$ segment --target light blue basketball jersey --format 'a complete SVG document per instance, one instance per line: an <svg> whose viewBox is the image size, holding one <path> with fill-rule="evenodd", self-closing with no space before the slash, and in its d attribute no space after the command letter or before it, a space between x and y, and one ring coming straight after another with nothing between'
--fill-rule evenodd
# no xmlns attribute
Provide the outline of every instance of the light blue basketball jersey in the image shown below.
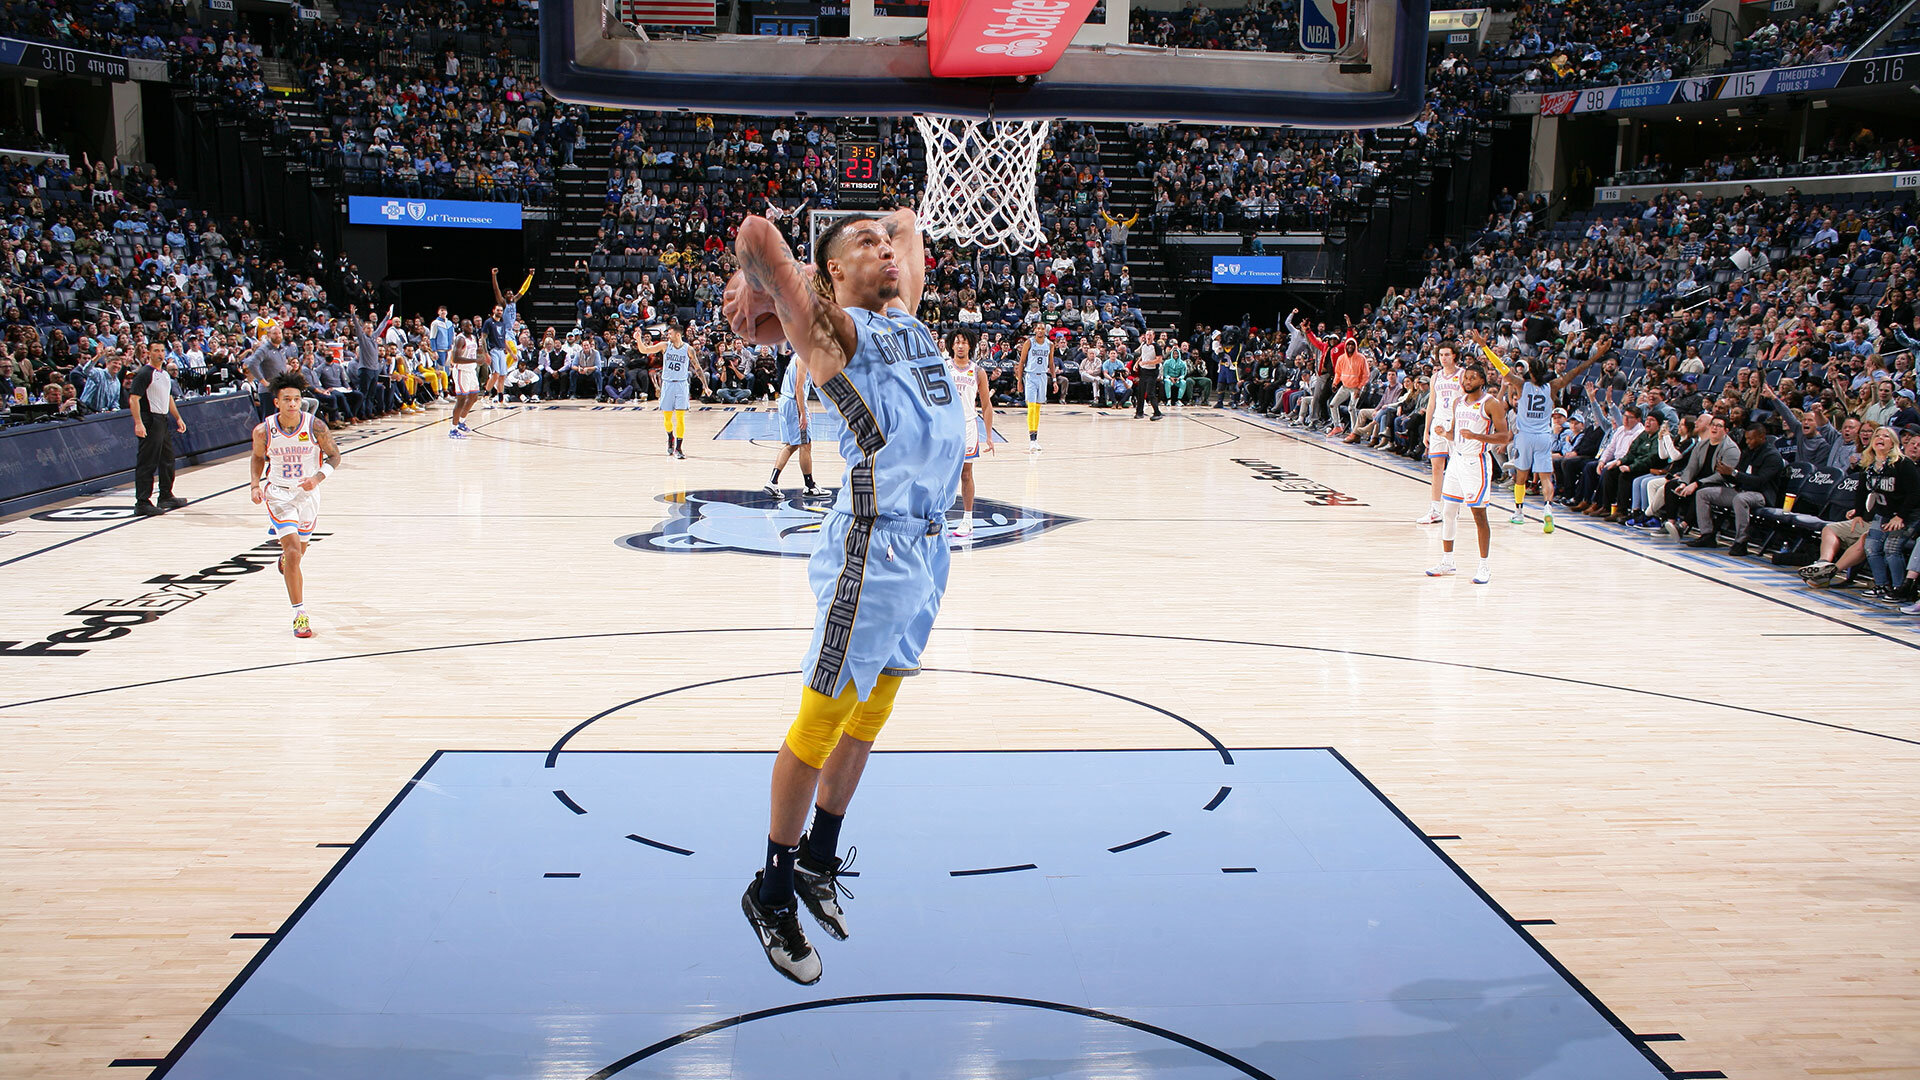
<svg viewBox="0 0 1920 1080"><path fill-rule="evenodd" d="M663 352L662 383L688 383L690 370L690 349L687 345L674 346L669 344Z"/></svg>
<svg viewBox="0 0 1920 1080"><path fill-rule="evenodd" d="M1031 341L1025 365L1025 371L1031 373L1045 373L1054 348L1050 338L1043 335L1036 335Z"/></svg>
<svg viewBox="0 0 1920 1080"><path fill-rule="evenodd" d="M783 400L800 400L811 390L811 379L806 373L804 366L797 357L789 361L782 378L780 395Z"/></svg>
<svg viewBox="0 0 1920 1080"><path fill-rule="evenodd" d="M818 388L844 422L839 447L848 467L833 510L861 518L896 518L923 521L942 520L956 498L965 445L966 415L930 330L915 317L892 307L884 314L861 308L846 307L857 331L857 345L844 370Z"/></svg>
<svg viewBox="0 0 1920 1080"><path fill-rule="evenodd" d="M1551 435L1552 397L1550 386L1523 382L1515 426L1516 433L1531 435Z"/></svg>

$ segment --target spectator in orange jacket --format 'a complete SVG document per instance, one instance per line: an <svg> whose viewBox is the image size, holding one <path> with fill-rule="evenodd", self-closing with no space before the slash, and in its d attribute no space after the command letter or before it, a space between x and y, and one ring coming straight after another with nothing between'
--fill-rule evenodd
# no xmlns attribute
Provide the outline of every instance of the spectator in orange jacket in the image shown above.
<svg viewBox="0 0 1920 1080"><path fill-rule="evenodd" d="M1334 366L1335 393L1329 404L1329 411L1337 424L1331 433L1337 435L1356 426L1360 397L1369 377L1369 364L1350 333L1335 347ZM1340 409L1343 403L1348 407L1348 418L1345 424L1340 423ZM1345 441L1354 442L1357 438L1349 433Z"/></svg>

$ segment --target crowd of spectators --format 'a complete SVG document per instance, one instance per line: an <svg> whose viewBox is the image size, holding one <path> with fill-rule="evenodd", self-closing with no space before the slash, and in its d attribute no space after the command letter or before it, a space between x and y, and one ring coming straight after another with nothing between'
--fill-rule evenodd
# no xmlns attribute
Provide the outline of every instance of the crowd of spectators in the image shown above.
<svg viewBox="0 0 1920 1080"><path fill-rule="evenodd" d="M1251 0L1245 5L1215 10L1202 3L1169 10L1136 7L1132 10L1128 39L1130 43L1177 48L1267 52L1300 52L1297 5L1266 0Z"/></svg>
<svg viewBox="0 0 1920 1080"><path fill-rule="evenodd" d="M552 198L556 162L568 161L579 130L578 111L552 101L541 88L533 63L514 54L504 37L494 40L490 51L476 53L417 45L411 35L413 13L408 8L381 5L366 17L304 23L288 52L300 81L328 122L328 135L311 134L304 149L340 171L349 186L405 195L546 203ZM485 26L489 17L504 34L508 9L496 9L469 26Z"/></svg>
<svg viewBox="0 0 1920 1080"><path fill-rule="evenodd" d="M1553 401L1557 495L1564 507L1708 548L1725 535L1732 555L1766 554L1785 565L1810 565L1809 584L1837 587L1870 570L1873 599L1912 604L1920 560L1909 561L1920 492L1892 478L1920 448L1914 357L1920 342L1920 229L1913 200L1869 195L1763 197L1749 190L1740 197L1697 201L1680 190L1547 225L1541 205L1514 200L1468 246L1435 251L1426 280L1406 293L1392 291L1347 330L1289 317L1286 334L1250 333L1213 375L1232 402L1356 442L1422 460L1435 350L1447 341L1475 360L1468 335L1481 328L1506 362L1550 380L1597 359Z"/></svg>
<svg viewBox="0 0 1920 1080"><path fill-rule="evenodd" d="M1830 7L1823 6L1803 13L1797 8L1788 19L1765 21L1734 45L1731 58L1721 70L1736 71L1807 65L1845 59L1904 5L1891 0L1839 0Z"/></svg>
<svg viewBox="0 0 1920 1080"><path fill-rule="evenodd" d="M1637 166L1611 176L1608 184L1692 183L1783 178L1828 174L1902 171L1920 168L1920 140L1910 136L1881 139L1869 127L1861 126L1837 133L1796 161L1773 148L1759 147L1748 153L1728 153L1707 157L1697 165L1683 165L1663 159L1660 155L1645 155Z"/></svg>

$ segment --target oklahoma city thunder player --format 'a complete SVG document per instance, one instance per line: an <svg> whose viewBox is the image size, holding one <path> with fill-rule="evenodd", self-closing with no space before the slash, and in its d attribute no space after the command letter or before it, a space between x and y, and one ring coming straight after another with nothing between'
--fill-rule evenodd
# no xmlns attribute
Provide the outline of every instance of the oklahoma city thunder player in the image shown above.
<svg viewBox="0 0 1920 1080"><path fill-rule="evenodd" d="M686 411L690 402L689 379L695 365L691 346L685 340L677 322L669 326L669 341L650 345L643 340L644 329L635 329L636 350L647 355L662 354L662 365L656 380L656 391L659 395L669 455L684 460L684 436Z"/></svg>
<svg viewBox="0 0 1920 1080"><path fill-rule="evenodd" d="M1450 576L1456 572L1453 555L1459 510L1463 505L1471 510L1477 533L1480 563L1473 580L1476 585L1490 582L1490 527L1487 514L1492 485L1492 465L1488 451L1490 446L1503 445L1509 440L1503 400L1486 392L1486 367L1477 361L1461 369L1461 393L1455 403L1452 418L1442 432L1451 444L1444 480L1442 531L1443 555L1440 563L1426 571L1427 577Z"/></svg>
<svg viewBox="0 0 1920 1080"><path fill-rule="evenodd" d="M836 889L845 863L835 855L844 814L903 677L915 673L945 590L950 557L944 528L961 470L965 416L931 333L914 315L923 292L925 257L917 217L904 208L881 220L851 216L833 223L817 241L813 274L796 261L779 230L762 217L748 216L738 230L736 249L741 268L727 287L723 306L734 332L758 344L785 337L843 423L841 450L848 469L808 568L818 607L798 713L773 766L766 861L742 897L742 907L775 970L803 985L819 980L822 965L796 920L795 893L830 935L843 939L848 932ZM804 832L808 802L816 802L812 826Z"/></svg>
<svg viewBox="0 0 1920 1080"><path fill-rule="evenodd" d="M1041 405L1047 400L1047 392L1054 373L1053 354L1054 350L1047 323L1043 320L1034 327L1024 349L1024 386L1029 436L1029 453L1037 453L1042 450L1037 438Z"/></svg>
<svg viewBox="0 0 1920 1080"><path fill-rule="evenodd" d="M255 427L252 434L250 497L255 504L265 504L269 520L269 533L283 547L279 563L293 611L293 634L301 639L314 636L304 607L302 559L317 519L317 488L338 466L341 456L326 424L316 416L303 413L301 406L303 381L299 375L283 374L270 384L276 413Z"/></svg>
<svg viewBox="0 0 1920 1080"><path fill-rule="evenodd" d="M1439 365L1432 374L1428 410L1427 455L1430 464L1432 501L1428 514L1417 520L1417 524L1436 524L1442 520L1443 476L1449 460L1450 442L1440 432L1451 425L1454 405L1460 394L1460 370L1455 346L1450 342L1443 342L1437 349Z"/></svg>
<svg viewBox="0 0 1920 1080"><path fill-rule="evenodd" d="M952 375L958 397L967 414L965 447L960 485L961 519L950 532L953 537L969 541L974 536L972 511L975 495L974 465L982 453L992 453L992 426L993 410L988 382L980 378L979 369L971 362L978 335L973 330L957 329L948 336L948 353Z"/></svg>

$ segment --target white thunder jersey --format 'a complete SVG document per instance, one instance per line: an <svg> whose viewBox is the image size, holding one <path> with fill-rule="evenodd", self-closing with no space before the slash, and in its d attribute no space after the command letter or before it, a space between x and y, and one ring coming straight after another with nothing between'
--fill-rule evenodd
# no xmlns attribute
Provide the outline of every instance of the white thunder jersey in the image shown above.
<svg viewBox="0 0 1920 1080"><path fill-rule="evenodd" d="M978 389L979 367L971 361L964 370L957 366L949 359L947 364L949 373L955 385L955 393L964 407L966 415L965 438L965 459L969 460L978 456L980 449L980 425Z"/></svg>
<svg viewBox="0 0 1920 1080"><path fill-rule="evenodd" d="M1450 375L1437 365L1431 377L1431 391L1429 403L1428 456L1432 456L1450 453L1450 439L1434 434L1439 428L1451 426L1455 403L1461 398L1459 370Z"/></svg>
<svg viewBox="0 0 1920 1080"><path fill-rule="evenodd" d="M265 422L268 436L266 485L287 492L297 489L302 481L318 474L323 458L321 449L311 430L313 416L303 413L298 425L291 432L281 428L278 414L271 415Z"/></svg>
<svg viewBox="0 0 1920 1080"><path fill-rule="evenodd" d="M964 370L949 361L949 370L955 385L955 391L970 415L978 415L978 367L971 362Z"/></svg>
<svg viewBox="0 0 1920 1080"><path fill-rule="evenodd" d="M1466 438L1467 433L1485 434L1490 427L1485 407L1492 398L1484 390L1477 399L1470 399L1462 392L1453 407L1452 434L1453 450L1450 455L1443 479L1443 495L1445 499L1459 501L1469 507L1487 505L1491 487L1486 443Z"/></svg>

